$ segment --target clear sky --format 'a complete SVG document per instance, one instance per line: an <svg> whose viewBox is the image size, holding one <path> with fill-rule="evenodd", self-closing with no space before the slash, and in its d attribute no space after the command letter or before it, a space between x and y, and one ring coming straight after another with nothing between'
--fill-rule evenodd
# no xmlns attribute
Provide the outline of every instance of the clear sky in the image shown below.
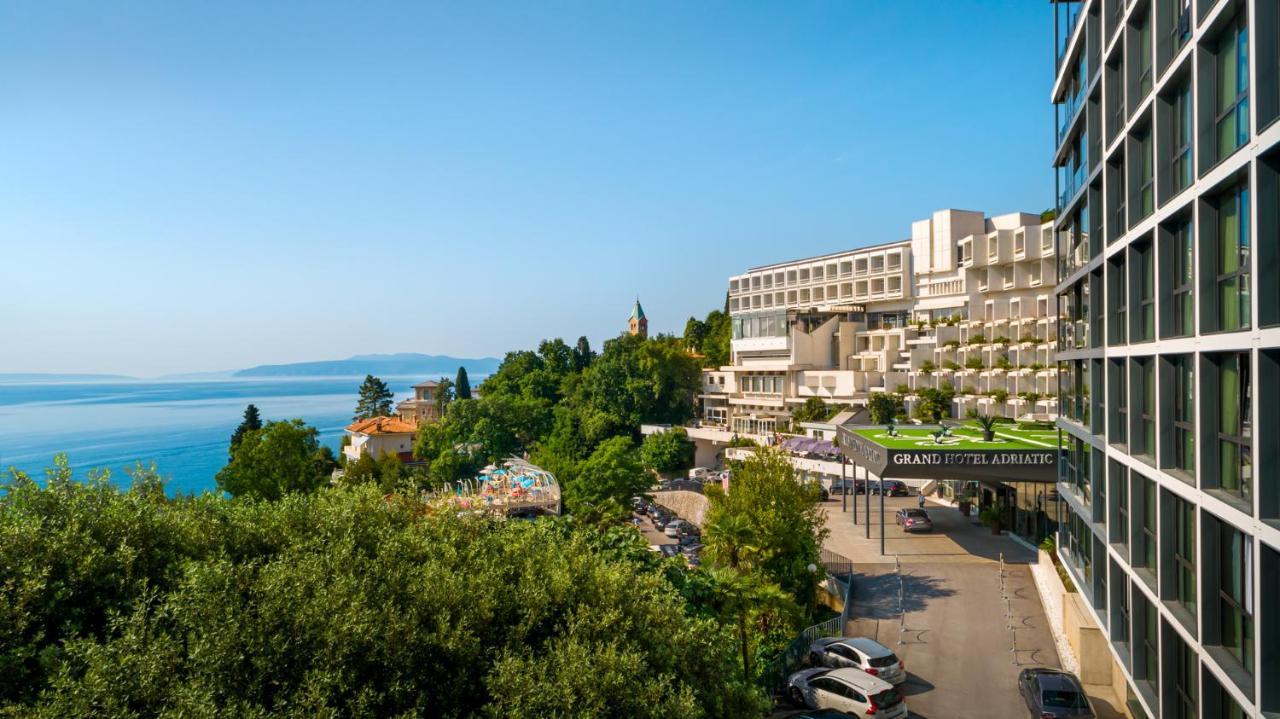
<svg viewBox="0 0 1280 719"><path fill-rule="evenodd" d="M404 351L465 356L496 355L554 336L603 340L622 329L639 294L655 331L681 331L686 318L722 305L727 276L755 265L907 237L911 222L945 206L1002 213L1051 207L1052 9L1032 0L852 0L821 2L377 2L128 2L15 0L0 4L0 372L113 372L142 376Z"/></svg>

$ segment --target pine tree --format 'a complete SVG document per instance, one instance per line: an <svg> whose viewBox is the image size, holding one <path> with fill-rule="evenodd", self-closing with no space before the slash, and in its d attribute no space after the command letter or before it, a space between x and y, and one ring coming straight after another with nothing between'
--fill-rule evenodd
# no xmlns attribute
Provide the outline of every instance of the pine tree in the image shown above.
<svg viewBox="0 0 1280 719"><path fill-rule="evenodd" d="M253 404L249 404L246 408L243 415L243 420L233 433L230 442L231 449L234 449L248 432L262 429L262 424L258 408Z"/></svg>
<svg viewBox="0 0 1280 719"><path fill-rule="evenodd" d="M367 375L359 390L359 398L355 412L354 420L358 421L375 417L390 416L392 412L394 394L385 382L371 375Z"/></svg>
<svg viewBox="0 0 1280 719"><path fill-rule="evenodd" d="M458 369L454 385L454 390L456 398L462 400L471 399L472 395L466 368L461 365Z"/></svg>

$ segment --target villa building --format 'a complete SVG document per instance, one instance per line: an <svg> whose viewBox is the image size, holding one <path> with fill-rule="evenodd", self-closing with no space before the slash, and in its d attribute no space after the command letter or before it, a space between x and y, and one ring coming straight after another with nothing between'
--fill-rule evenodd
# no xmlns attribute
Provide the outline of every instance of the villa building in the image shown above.
<svg viewBox="0 0 1280 719"><path fill-rule="evenodd" d="M1280 445L1264 441L1280 428L1280 283L1274 284L1280 253L1280 6L1276 0L1057 0L1050 5L1055 15L1055 109L1059 304L1062 310L1058 371L1064 451L1057 490L1063 499L1057 550L1110 650L1128 710L1134 717L1280 717Z"/></svg>
<svg viewBox="0 0 1280 719"><path fill-rule="evenodd" d="M950 384L957 392L954 413L961 418L970 407L1006 417L1037 415L1047 420L1056 414L1056 298L1053 292L1056 256L1052 223L1042 223L1038 214L1016 213L987 218L980 212L947 209L912 224L910 239L805 259L757 267L728 279L729 310L732 320L731 365L704 372L701 425L740 435L768 436L790 426L790 411L814 396L834 405L865 406L872 393L904 391L908 413L913 409L917 390Z"/></svg>
<svg viewBox="0 0 1280 719"><path fill-rule="evenodd" d="M393 455L405 462L412 462L412 449L417 430L417 426L396 417L376 417L370 419L357 421L346 427L346 431L351 439L349 444L343 447L343 453L349 461L358 460L362 454L368 454L376 459L386 455Z"/></svg>
<svg viewBox="0 0 1280 719"><path fill-rule="evenodd" d="M396 414L402 421L416 425L425 421L436 421L440 420L438 399L436 393L439 382L428 380L413 386L414 398L400 401L396 406Z"/></svg>

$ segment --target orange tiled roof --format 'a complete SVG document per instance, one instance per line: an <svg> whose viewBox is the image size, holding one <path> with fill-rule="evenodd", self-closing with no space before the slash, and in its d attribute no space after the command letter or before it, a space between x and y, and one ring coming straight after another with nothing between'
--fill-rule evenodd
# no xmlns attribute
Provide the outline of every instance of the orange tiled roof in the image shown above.
<svg viewBox="0 0 1280 719"><path fill-rule="evenodd" d="M410 434L415 433L417 429L415 425L395 417L376 417L369 419L357 421L346 427L348 432L370 435L399 434Z"/></svg>

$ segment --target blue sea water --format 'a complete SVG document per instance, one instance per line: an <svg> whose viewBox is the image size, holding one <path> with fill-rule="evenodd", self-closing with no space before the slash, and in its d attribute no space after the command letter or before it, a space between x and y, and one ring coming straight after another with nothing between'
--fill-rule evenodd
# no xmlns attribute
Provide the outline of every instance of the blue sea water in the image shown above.
<svg viewBox="0 0 1280 719"><path fill-rule="evenodd" d="M300 418L320 431L322 441L337 450L343 427L350 423L362 377L312 378L174 381L0 382L0 470L15 467L40 479L56 453L65 453L79 477L90 469L109 468L116 483L127 486L130 480L124 469L140 461L145 465L155 462L171 493L198 492L215 489L214 475L226 464L229 437L239 423L247 403L257 404L264 420ZM412 385L422 377L386 377L398 400L412 396Z"/></svg>

